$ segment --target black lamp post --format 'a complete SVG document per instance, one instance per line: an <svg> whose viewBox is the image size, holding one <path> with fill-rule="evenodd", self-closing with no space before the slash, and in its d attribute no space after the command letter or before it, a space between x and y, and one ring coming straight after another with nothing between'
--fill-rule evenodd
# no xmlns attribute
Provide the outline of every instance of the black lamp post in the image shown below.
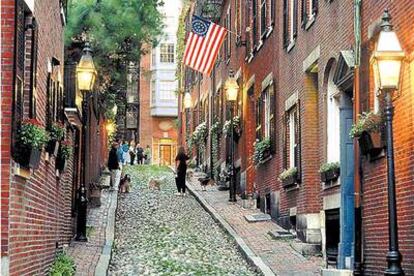
<svg viewBox="0 0 414 276"><path fill-rule="evenodd" d="M234 128L233 124L234 110L234 105L237 100L238 91L239 87L235 78L234 79L234 74L232 70L229 71L229 77L225 83L225 87L227 95L227 99L230 103L231 118L230 129L230 156L231 160L230 169L230 178L229 201L232 202L237 202L236 195L235 175L234 156Z"/></svg>
<svg viewBox="0 0 414 276"><path fill-rule="evenodd" d="M88 96L91 94L88 94L93 88L96 76L96 70L93 62L91 49L89 43L85 43L82 56L76 69L78 89L82 92L83 99L82 100L82 117L83 125L82 134L83 138L82 167L82 183L78 193L78 208L77 233L74 240L87 242L86 231L87 209L86 179L86 159L87 161L86 151L87 135L86 137L87 124Z"/></svg>
<svg viewBox="0 0 414 276"><path fill-rule="evenodd" d="M402 257L399 251L398 240L397 213L396 204L395 181L394 156L393 141L393 129L392 125L393 117L393 113L392 92L398 90L400 78L401 65L405 55L402 49L396 34L393 30L393 27L390 22L391 17L387 9L385 11L382 18L381 30L373 57L374 67L376 74L376 81L381 92L385 94L385 113L387 150L386 148L387 160L388 202L389 236L389 250L386 257L388 266L384 273L386 275L404 275L401 265Z"/></svg>

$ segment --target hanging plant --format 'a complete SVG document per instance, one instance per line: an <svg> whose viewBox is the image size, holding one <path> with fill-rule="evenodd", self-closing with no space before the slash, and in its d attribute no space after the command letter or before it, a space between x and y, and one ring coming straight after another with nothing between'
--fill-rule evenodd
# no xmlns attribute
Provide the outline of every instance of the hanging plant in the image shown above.
<svg viewBox="0 0 414 276"><path fill-rule="evenodd" d="M216 122L212 125L210 129L210 133L213 135L217 135L219 134L221 130L221 126L220 122L216 121L218 122Z"/></svg>
<svg viewBox="0 0 414 276"><path fill-rule="evenodd" d="M196 127L192 134L192 142L198 145L204 145L205 140L207 136L207 127L205 122L203 122Z"/></svg>
<svg viewBox="0 0 414 276"><path fill-rule="evenodd" d="M236 136L240 136L241 132L241 127L240 118L239 116L235 116L234 118L233 116L233 130L235 135L236 133ZM227 120L224 124L223 126L223 130L222 130L225 135L229 134L231 129L231 120Z"/></svg>
<svg viewBox="0 0 414 276"><path fill-rule="evenodd" d="M352 127L349 134L351 138L355 138L359 137L365 132L371 133L372 132L379 132L384 126L384 121L382 116L371 111L372 112L362 112L364 113L358 115L358 119L356 123L352 125Z"/></svg>
<svg viewBox="0 0 414 276"><path fill-rule="evenodd" d="M50 138L50 140L60 141L61 140L64 138L65 130L64 124L60 122L54 122L50 124L47 130L48 130Z"/></svg>
<svg viewBox="0 0 414 276"><path fill-rule="evenodd" d="M62 141L60 148L59 155L62 159L68 160L70 157L72 153L72 148L73 148L72 144L68 141L64 140L66 141Z"/></svg>
<svg viewBox="0 0 414 276"><path fill-rule="evenodd" d="M269 138L266 138L261 141L257 140L256 141L253 145L254 146L253 163L257 165L263 162L266 158L270 156L271 142Z"/></svg>

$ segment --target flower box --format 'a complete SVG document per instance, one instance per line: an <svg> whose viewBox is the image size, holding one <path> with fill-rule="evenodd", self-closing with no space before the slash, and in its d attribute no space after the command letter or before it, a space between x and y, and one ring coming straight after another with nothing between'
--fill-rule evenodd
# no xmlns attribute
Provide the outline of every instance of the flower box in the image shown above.
<svg viewBox="0 0 414 276"><path fill-rule="evenodd" d="M339 178L340 172L340 166L339 162L328 162L323 164L322 164L319 170L321 181L326 183L329 182L334 181Z"/></svg>
<svg viewBox="0 0 414 276"><path fill-rule="evenodd" d="M297 176L295 175L293 176L289 176L282 180L283 186L284 187L286 188L291 186L295 184L297 180Z"/></svg>
<svg viewBox="0 0 414 276"><path fill-rule="evenodd" d="M59 148L59 143L58 141L53 139L54 140L50 140L47 145L46 150L48 153L52 155L57 156Z"/></svg>
<svg viewBox="0 0 414 276"><path fill-rule="evenodd" d="M364 132L358 137L358 141L361 152L361 154L365 155L369 155L372 157L378 156L381 153L385 146L385 144L383 141L382 136L380 132L375 132L367 133L369 132Z"/></svg>
<svg viewBox="0 0 414 276"><path fill-rule="evenodd" d="M39 167L41 158L41 151L37 149L33 149L26 147L25 148L21 148L20 151L18 161L21 167L25 168L29 168L36 169Z"/></svg>
<svg viewBox="0 0 414 276"><path fill-rule="evenodd" d="M334 181L338 179L340 174L340 169L338 168L336 169L330 170L325 173L326 175L326 181L324 182Z"/></svg>
<svg viewBox="0 0 414 276"><path fill-rule="evenodd" d="M296 167L292 167L292 168L284 170L279 176L280 181L281 181L284 188L288 188L298 183L298 171Z"/></svg>
<svg viewBox="0 0 414 276"><path fill-rule="evenodd" d="M66 168L66 160L64 158L58 157L57 159L56 157L55 168L60 171L58 172L63 172Z"/></svg>

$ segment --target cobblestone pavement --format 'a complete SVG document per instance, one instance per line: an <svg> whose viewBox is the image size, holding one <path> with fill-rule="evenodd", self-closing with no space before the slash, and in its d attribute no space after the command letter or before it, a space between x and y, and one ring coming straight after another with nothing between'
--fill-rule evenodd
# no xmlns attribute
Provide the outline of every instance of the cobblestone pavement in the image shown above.
<svg viewBox="0 0 414 276"><path fill-rule="evenodd" d="M291 246L292 241L278 240L272 239L268 233L269 231L284 230L275 223L270 221L250 223L245 220L244 215L259 213L258 209L248 209L242 208L240 199L236 204L228 202L229 195L229 191L218 191L216 186L207 186L207 191L202 191L198 181L194 176L187 181L187 185L208 203L235 231L246 243L272 270L277 275L295 275L299 276L314 275L320 275L322 261L322 257L316 257L306 258L294 250Z"/></svg>
<svg viewBox="0 0 414 276"><path fill-rule="evenodd" d="M95 275L95 270L104 247L105 241L105 234L108 222L108 216L110 212L114 212L115 207L114 204L114 199L116 196L116 191L110 191L107 189L103 189L101 197L101 207L88 208L87 223L87 234L88 242L80 242L72 241L68 248L66 248L66 252L74 259L76 266L76 275L83 276L90 276ZM103 183L104 187L109 185L109 176L104 176Z"/></svg>
<svg viewBox="0 0 414 276"><path fill-rule="evenodd" d="M144 165L126 168L126 173L130 173L133 183L131 193L120 195L118 205L115 238L112 257L109 269L109 275L240 275L257 275L244 259L238 251L233 241L215 222L212 218L200 205L195 198L189 195L184 197L175 195L175 183L173 175L169 169ZM148 189L148 182L151 177L162 180L161 191Z"/></svg>

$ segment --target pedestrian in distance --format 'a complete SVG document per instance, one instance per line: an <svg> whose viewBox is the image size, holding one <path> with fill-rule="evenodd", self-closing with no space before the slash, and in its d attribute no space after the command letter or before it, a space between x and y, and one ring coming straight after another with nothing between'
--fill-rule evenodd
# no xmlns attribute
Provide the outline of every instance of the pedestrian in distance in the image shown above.
<svg viewBox="0 0 414 276"><path fill-rule="evenodd" d="M134 163L136 155L135 143L132 139L130 142L129 148L130 162L131 165L134 165Z"/></svg>
<svg viewBox="0 0 414 276"><path fill-rule="evenodd" d="M122 147L121 147L123 143L122 140L123 139L118 139L118 146L117 150L118 158L120 164L120 168L122 171L122 166L124 163L124 156L123 152Z"/></svg>
<svg viewBox="0 0 414 276"><path fill-rule="evenodd" d="M151 150L149 145L147 145L145 150L144 152L145 164L148 164L149 165L151 161Z"/></svg>
<svg viewBox="0 0 414 276"><path fill-rule="evenodd" d="M108 162L108 168L110 171L110 175L111 175L110 179L110 183L111 189L118 189L119 183L120 183L121 173L120 163L118 151L120 145L116 142L114 142L109 153Z"/></svg>
<svg viewBox="0 0 414 276"><path fill-rule="evenodd" d="M144 151L140 144L138 144L136 150L138 164L142 164L141 165L143 164L144 155Z"/></svg>
<svg viewBox="0 0 414 276"><path fill-rule="evenodd" d="M129 146L127 142L125 140L122 146L123 156L123 165L126 165L130 163Z"/></svg>
<svg viewBox="0 0 414 276"><path fill-rule="evenodd" d="M176 184L178 192L175 194L185 196L186 191L185 178L186 180L187 163L189 159L189 158L186 153L184 147L180 146L175 160L176 178Z"/></svg>

